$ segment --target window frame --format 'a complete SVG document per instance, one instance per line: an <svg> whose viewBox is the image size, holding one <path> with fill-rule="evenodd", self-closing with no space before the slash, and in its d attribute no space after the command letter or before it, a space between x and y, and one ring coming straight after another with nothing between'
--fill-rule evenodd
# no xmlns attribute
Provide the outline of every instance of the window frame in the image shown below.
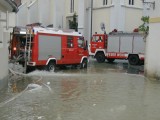
<svg viewBox="0 0 160 120"><path fill-rule="evenodd" d="M103 0L103 5L108 5L108 0Z"/></svg>
<svg viewBox="0 0 160 120"><path fill-rule="evenodd" d="M134 5L134 0L129 0L129 5Z"/></svg>
<svg viewBox="0 0 160 120"><path fill-rule="evenodd" d="M72 36L67 36L67 48L73 48L74 47L74 43L73 40L74 42L74 37Z"/></svg>

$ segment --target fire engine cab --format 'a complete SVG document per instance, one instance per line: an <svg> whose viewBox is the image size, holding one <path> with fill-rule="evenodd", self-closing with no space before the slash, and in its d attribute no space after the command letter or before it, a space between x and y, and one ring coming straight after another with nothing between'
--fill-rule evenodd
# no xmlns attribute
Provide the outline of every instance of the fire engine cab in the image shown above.
<svg viewBox="0 0 160 120"><path fill-rule="evenodd" d="M128 60L131 65L138 65L139 63L144 61L144 53L145 47L144 34L136 33L138 32L130 33L116 32L112 32L109 34L94 34L91 40L89 47L89 54L95 58L96 58L97 62L101 63L105 61L106 58L109 61L107 62L112 62L116 59L128 59Z"/></svg>
<svg viewBox="0 0 160 120"><path fill-rule="evenodd" d="M16 59L18 62L23 64L23 65L28 67L31 66L37 67L38 66L45 66L46 69L50 71L54 71L56 66L67 65L80 65L80 68L87 68L88 56L89 56L85 41L83 36L77 32L71 31L67 31L57 30L52 28L32 27L15 27L13 31L11 43L11 59Z"/></svg>

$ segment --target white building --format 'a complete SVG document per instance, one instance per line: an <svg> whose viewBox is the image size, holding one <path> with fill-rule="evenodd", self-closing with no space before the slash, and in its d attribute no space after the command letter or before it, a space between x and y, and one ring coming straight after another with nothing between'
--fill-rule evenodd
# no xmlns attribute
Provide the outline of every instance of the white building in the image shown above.
<svg viewBox="0 0 160 120"><path fill-rule="evenodd" d="M11 11L13 11L17 12L18 8L17 10L16 4L12 3L14 2L10 0L1 0L0 3L0 89L4 87L5 86L7 82L8 70L8 55L9 57L8 50L9 52L8 47L8 43L10 40L10 33L12 30L12 29L15 25L15 13Z"/></svg>
<svg viewBox="0 0 160 120"><path fill-rule="evenodd" d="M159 55L160 47L160 11L159 13L160 9L160 0L155 0L150 0L151 4L150 5L150 11L149 16L150 14L149 27L149 34L146 41L146 51L145 68L145 72L147 77L149 77L159 79L160 77L160 62L159 64L160 58L160 53ZM155 1L155 5L154 7L154 3L153 5L154 1Z"/></svg>
<svg viewBox="0 0 160 120"><path fill-rule="evenodd" d="M65 3L65 9L66 7L65 14L64 27L69 28L68 25L69 25L68 21L73 15L75 12L78 16L78 30L84 34L85 38L90 39L92 32L92 34L96 32L101 33L103 33L102 28L101 30L102 24L103 24L107 33L113 31L111 30L116 29L120 31L125 31L132 32L134 29L139 27L142 23L141 18L143 14L143 8L142 1L140 0L66 0Z"/></svg>
<svg viewBox="0 0 160 120"><path fill-rule="evenodd" d="M132 31L139 26L142 22L141 23L141 19L143 12L142 1L138 0L44 0L23 0L21 5L19 9L20 9L17 16L17 26L24 26L27 24L35 23L37 22L42 23L42 26L46 26L53 23L53 27L58 28L69 29L69 20L72 20L74 12L77 16L78 27L78 31L82 33L88 41L91 37L91 34L95 32L103 33L102 32L101 27L102 23L104 23L106 32L110 32L114 29L118 29L120 31Z"/></svg>
<svg viewBox="0 0 160 120"><path fill-rule="evenodd" d="M63 5L65 4L62 4L64 0L23 0L22 3L22 5L18 8L20 9L18 13L17 14L17 26L26 26L27 24L38 23L42 23L42 26L47 27L45 26L52 25L56 28L63 28L63 15L64 9Z"/></svg>

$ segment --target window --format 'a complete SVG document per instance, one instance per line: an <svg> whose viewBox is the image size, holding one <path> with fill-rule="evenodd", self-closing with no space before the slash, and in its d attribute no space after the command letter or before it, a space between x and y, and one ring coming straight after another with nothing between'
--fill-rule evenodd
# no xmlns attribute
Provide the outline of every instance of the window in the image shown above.
<svg viewBox="0 0 160 120"><path fill-rule="evenodd" d="M108 1L109 0L103 0L103 5L107 5Z"/></svg>
<svg viewBox="0 0 160 120"><path fill-rule="evenodd" d="M134 0L129 0L129 5L134 5Z"/></svg>
<svg viewBox="0 0 160 120"><path fill-rule="evenodd" d="M73 13L74 11L74 0L71 0L70 5L70 13Z"/></svg>
<svg viewBox="0 0 160 120"><path fill-rule="evenodd" d="M80 48L84 48L85 46L85 42L83 37L79 37L78 40L78 47Z"/></svg>
<svg viewBox="0 0 160 120"><path fill-rule="evenodd" d="M68 36L67 39L67 48L73 48L73 37L72 36Z"/></svg>
<svg viewBox="0 0 160 120"><path fill-rule="evenodd" d="M94 42L102 42L103 41L102 38L104 37L100 36L94 36L92 40Z"/></svg>

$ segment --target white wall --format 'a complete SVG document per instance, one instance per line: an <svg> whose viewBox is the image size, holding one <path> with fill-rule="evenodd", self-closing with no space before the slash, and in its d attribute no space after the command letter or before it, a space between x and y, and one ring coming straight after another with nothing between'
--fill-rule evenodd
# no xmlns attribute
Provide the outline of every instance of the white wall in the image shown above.
<svg viewBox="0 0 160 120"><path fill-rule="evenodd" d="M5 85L6 87L8 80L7 82L8 70L8 50L7 41L9 40L8 36L9 38L9 33L5 33L7 32L4 33L4 29L3 30L2 26L0 26L0 42L3 38L3 43L2 44L0 43L1 44L0 47L0 60L1 58L0 62L1 60L0 65L0 89L2 89Z"/></svg>
<svg viewBox="0 0 160 120"><path fill-rule="evenodd" d="M156 78L156 79L160 79L160 52L159 54L160 48L160 11L159 13L160 9L160 2L159 0L155 0L156 5L154 10L151 6L150 11L150 18L149 29L149 33L148 37L146 41L146 51L145 68L145 72L147 77Z"/></svg>
<svg viewBox="0 0 160 120"><path fill-rule="evenodd" d="M27 9L28 11L27 6L28 6L27 3L23 3L20 7L19 9L20 9L17 14L16 17L16 25L19 26L23 26L27 24L28 24L28 18L29 20L28 16L28 12Z"/></svg>
<svg viewBox="0 0 160 120"><path fill-rule="evenodd" d="M122 8L121 4L124 4L124 1L117 0L113 0L113 6L111 7L110 18L110 27L109 31L110 33L113 29L117 29L119 31L124 31L125 27L125 8L124 7Z"/></svg>
<svg viewBox="0 0 160 120"><path fill-rule="evenodd" d="M40 17L40 13L38 7L39 9L39 3L38 5L39 1L40 0L38 0L29 6L28 7L28 20L29 18L28 24L40 22L40 18L38 17ZM22 17L22 16L21 15L21 17ZM21 20L22 20L22 19L21 18Z"/></svg>
<svg viewBox="0 0 160 120"><path fill-rule="evenodd" d="M63 8L58 6L56 6L55 4L57 0L27 0L29 1L25 0L24 0L22 4L19 8L19 12L17 14L17 26L26 26L26 24L30 24L40 22L38 23L42 23L42 26L46 27L46 26L50 24L54 24L55 21L60 21L55 19L57 19L59 14L56 14L57 16L56 18L55 13L54 11L55 6L57 7L56 8ZM58 10L56 11L60 11L60 9L57 9Z"/></svg>
<svg viewBox="0 0 160 120"><path fill-rule="evenodd" d="M125 30L127 31L131 31L131 33L134 29L139 27L142 23L141 19L143 14L143 13L142 9L128 8L126 8L125 11L125 24L124 22L125 26Z"/></svg>
<svg viewBox="0 0 160 120"><path fill-rule="evenodd" d="M55 28L59 28L60 29L64 27L64 25L63 20L65 16L64 15L65 12L63 11L65 10L64 7L64 0L55 0L53 4L53 6L50 6L54 8L53 12L54 11L53 15L54 13L53 18L54 23L53 21L53 23Z"/></svg>
<svg viewBox="0 0 160 120"><path fill-rule="evenodd" d="M79 4L78 11L78 31L84 35L86 39L85 30L87 26L85 26L85 21L87 20L86 17L86 12L87 14L86 9L86 0L79 0L78 6Z"/></svg>
<svg viewBox="0 0 160 120"><path fill-rule="evenodd" d="M10 40L10 32L12 31L12 27L15 26L15 13L9 13L8 15L8 19L6 13L7 12L2 11L4 12L0 11L0 19L7 20L5 21L0 21L0 42L1 40L0 47L0 90L7 82L8 81L4 78L7 78L8 74L8 59L9 55L8 52L9 54L8 47L8 43ZM8 25L8 29L7 27ZM7 21L9 22L6 22Z"/></svg>
<svg viewBox="0 0 160 120"><path fill-rule="evenodd" d="M4 30L1 25L0 32L1 36L0 37L1 40L0 41L4 41L3 42L0 46L0 58L1 58L0 62L1 60L0 65L0 80L4 78L8 75L8 56L9 58L8 51L8 44L7 43L9 40L10 33L8 32L4 32Z"/></svg>
<svg viewBox="0 0 160 120"><path fill-rule="evenodd" d="M93 35L95 32L100 33L104 33L101 29L101 23L104 23L105 25L105 29L107 33L110 31L110 9L112 8L102 8L104 9L99 9L93 10L93 25L92 23L93 29Z"/></svg>
<svg viewBox="0 0 160 120"><path fill-rule="evenodd" d="M93 7L95 8L99 7L103 7L104 5L103 4L103 0L93 0ZM114 0L108 0L108 1L107 5L104 6L108 6L112 5L112 1Z"/></svg>
<svg viewBox="0 0 160 120"><path fill-rule="evenodd" d="M150 28L149 36L148 36L146 44L147 44L146 47L146 56L145 67L146 73L148 77L153 77L155 78L160 77L160 62L159 64L160 58L160 52L159 54L160 48L160 32L159 34L160 28L160 23L156 23L152 24L148 27L150 27L149 30Z"/></svg>

